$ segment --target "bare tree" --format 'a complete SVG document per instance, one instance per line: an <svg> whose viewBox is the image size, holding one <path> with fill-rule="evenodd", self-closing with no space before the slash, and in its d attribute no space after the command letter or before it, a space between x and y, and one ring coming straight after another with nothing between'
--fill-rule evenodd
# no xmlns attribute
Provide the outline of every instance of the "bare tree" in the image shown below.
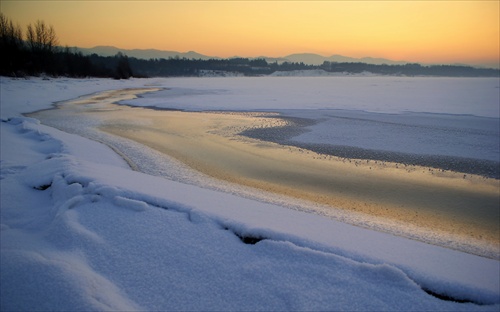
<svg viewBox="0 0 500 312"><path fill-rule="evenodd" d="M20 25L16 25L10 20L2 13L0 11L0 49L2 52L2 56L0 59L0 73L8 75L14 75L16 70L22 62L22 51L23 47L22 32Z"/></svg>
<svg viewBox="0 0 500 312"><path fill-rule="evenodd" d="M30 23L27 27L27 41L29 46L33 52L38 53L49 53L54 52L55 48L58 44L58 40L54 29L52 25L48 26L43 21L39 20L32 26Z"/></svg>
<svg viewBox="0 0 500 312"><path fill-rule="evenodd" d="M22 34L21 27L18 25L15 26L12 21L7 18L4 14L0 12L0 37L2 41L2 43L8 40L9 41L16 41L16 43L18 43L22 41Z"/></svg>
<svg viewBox="0 0 500 312"><path fill-rule="evenodd" d="M31 51L30 71L35 74L44 72L48 74L54 74L56 70L56 66L54 59L55 52L58 41L54 28L45 24L45 22L39 20L33 25L29 24L27 27L27 31L26 38L28 47Z"/></svg>

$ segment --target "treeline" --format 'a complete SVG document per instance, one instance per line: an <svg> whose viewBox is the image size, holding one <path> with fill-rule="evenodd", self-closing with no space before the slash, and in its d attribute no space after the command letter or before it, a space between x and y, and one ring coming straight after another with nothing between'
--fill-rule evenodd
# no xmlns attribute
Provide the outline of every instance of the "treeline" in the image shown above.
<svg viewBox="0 0 500 312"><path fill-rule="evenodd" d="M54 28L41 21L28 25L24 33L19 25L15 24L0 12L0 50L3 54L0 58L0 75L17 77L24 76L37 76L43 74L51 76L87 77L110 77L118 79L125 79L131 77L152 77L230 75L258 76L271 74L278 71L309 70L322 70L332 73L347 73L354 74L366 72L383 75L428 76L481 77L500 77L500 71L496 69L484 69L467 66L444 65L424 66L417 64L393 65L375 65L363 63L347 63L325 62L321 65L310 65L302 63L286 62L282 63L274 62L268 62L264 59L233 58L229 59L212 59L208 60L180 58L158 59L151 59L147 60L128 57L120 52L114 56L84 55L76 49L58 47L59 43Z"/></svg>
<svg viewBox="0 0 500 312"><path fill-rule="evenodd" d="M500 74L500 70L488 68L477 68L469 66L451 65L438 65L422 66L424 65L410 63L402 65L386 65L388 64L377 65L362 63L342 63L326 62L326 61L318 67L328 72L342 72L355 73L370 72L375 74L386 75L424 76L438 76L461 77L498 77Z"/></svg>
<svg viewBox="0 0 500 312"><path fill-rule="evenodd" d="M279 64L275 62L268 63L265 59L255 59L251 60L246 58L198 60L181 58L157 59L151 59L147 60L132 58L128 58L133 72L145 76L203 76L212 73L223 75L230 73L248 76L253 76L268 75L278 71L311 70L322 70L332 73L343 73L356 74L366 72L383 75L429 76L474 77L499 77L500 71L495 69L490 69L476 68L468 66L448 65L441 65L423 66L419 64L391 65L377 65L362 63L338 63L325 61L322 65L311 65L302 63L286 62Z"/></svg>
<svg viewBox="0 0 500 312"><path fill-rule="evenodd" d="M113 57L106 58L95 55L86 56L74 49L68 47L64 48L59 47L58 39L53 27L48 25L41 21L28 25L24 33L21 27L15 24L0 12L0 50L2 54L0 58L0 75L16 77L45 75L54 76L85 77L110 77L119 79L133 77L132 71L128 63L128 57L120 53Z"/></svg>
<svg viewBox="0 0 500 312"><path fill-rule="evenodd" d="M287 70L288 64L281 64L273 63L269 64L263 59L234 58L228 59L211 59L207 60L179 58L159 59L152 59L146 60L142 59L130 58L130 65L134 72L144 76L203 76L213 74L225 75L226 74L236 74L248 76L256 76L267 75L279 70ZM305 67L313 69L313 66L301 64L297 64L293 67L298 69Z"/></svg>

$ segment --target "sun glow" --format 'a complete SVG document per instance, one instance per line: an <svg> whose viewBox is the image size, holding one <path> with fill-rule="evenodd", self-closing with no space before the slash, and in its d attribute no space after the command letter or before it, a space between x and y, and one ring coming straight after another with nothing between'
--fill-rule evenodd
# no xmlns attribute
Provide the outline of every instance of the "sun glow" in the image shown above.
<svg viewBox="0 0 500 312"><path fill-rule="evenodd" d="M355 57L367 56L419 62L499 62L499 1L410 1L406 2L354 1L255 1L243 2L221 1L84 1L80 2L46 1L1 1L1 11L8 17L23 26L41 19L54 26L61 44L70 46L91 47L98 45L111 45L126 49L147 49L151 48L184 52L192 50L208 55L224 57L238 56L282 56L293 53L309 52L325 55L339 54Z"/></svg>

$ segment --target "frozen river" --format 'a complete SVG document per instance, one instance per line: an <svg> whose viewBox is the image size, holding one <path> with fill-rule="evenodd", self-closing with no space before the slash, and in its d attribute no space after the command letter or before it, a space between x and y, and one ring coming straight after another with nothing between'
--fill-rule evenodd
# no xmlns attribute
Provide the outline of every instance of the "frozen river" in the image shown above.
<svg viewBox="0 0 500 312"><path fill-rule="evenodd" d="M336 214L334 220L308 213L292 210L282 204L270 204L257 197L241 198L238 193L215 190L209 185L190 185L130 170L124 161L104 145L42 125L36 119L24 118L22 114L37 110L66 131L89 136L100 141L107 139L85 131L99 125L102 118L82 118L81 108L100 115L106 112L113 120L123 118L117 111L139 112L151 115L162 127L171 122L173 113L195 116L191 113L169 112L170 118L158 118L160 112L113 105L112 109L99 107L109 94L136 92L125 88L142 88L153 80L147 79L121 81L98 79L2 79L1 88L1 213L1 247L2 306L9 310L52 309L113 310L204 309L223 310L246 309L298 310L303 309L332 310L347 309L388 310L499 311L498 216L488 218L488 222L496 226L496 243L490 244L484 240L454 239L435 226L429 231L416 231L413 222L387 227L370 219L358 219L355 213ZM241 91L224 86L253 80L225 80L165 79L163 86L179 91L181 84L191 83L193 91L203 83L210 83L241 99ZM130 146L138 164L160 164L166 171L177 170L178 164L167 162L156 153L149 153L145 145ZM82 105L70 105L74 112L61 116L67 105L61 102L60 109L48 110L55 101L63 101L92 93L96 103L84 103L88 96L72 101ZM345 171L332 170L321 173L338 175L341 180L358 167L335 161ZM437 181L428 174L419 174L433 193L429 202L439 201L435 194ZM476 186L460 176L454 181L462 196ZM498 212L498 180L489 181L493 186L493 210ZM111 138L110 145L117 151L127 151L126 140L116 141ZM130 114L131 126L145 125L146 120L135 114ZM389 179L398 188L408 187L407 183L399 183L404 173ZM205 124L206 115L238 115L199 113L195 125ZM203 104L205 98L186 95L188 103ZM263 239L255 245L243 244L247 238ZM386 187L384 194L395 197L394 187ZM369 186L381 186L381 179L373 178ZM319 127L322 122L310 123L309 116L306 126ZM440 300L436 297L467 302L463 303ZM458 230L469 231L467 224ZM181 125L193 119L185 117ZM157 176L159 167L151 168Z"/></svg>
<svg viewBox="0 0 500 312"><path fill-rule="evenodd" d="M387 77L301 78L261 78L221 78L149 79L144 85L148 87L159 87L160 91L142 94L138 99L121 101L122 104L154 107L158 109L180 109L188 111L207 111L214 110L237 111L276 111L293 123L291 127L269 129L246 135L260 136L267 140L288 143L334 154L340 151L347 154L340 157L393 160L397 162L410 162L435 167L475 173L479 166L481 175L498 178L498 160L493 160L498 153L498 116L484 116L489 112L494 112L498 105L498 79L468 79L392 78L405 80L412 87L405 96L407 100L397 111L389 90L398 91L388 84L381 88L387 92L373 92L366 82L386 81ZM56 110L34 116L44 123L69 132L92 138L107 144L124 156L141 171L153 175L163 176L173 180L257 198L263 196L273 203L277 200L297 208L297 203L274 196L250 193L245 188L236 190L231 186L199 176L179 163L139 144L94 130L101 125L100 118L85 118L80 109L103 113L110 110L91 104L73 107L76 111ZM439 199L430 179L421 185L431 190L428 195L417 194L412 187L405 184L416 201L425 200L425 204L419 203L418 207L432 213L455 214L465 212L468 225L473 220L480 228L497 237L498 229L498 198L479 194L469 194L470 189L464 189L449 198L468 206L461 210L454 205L444 204L443 198ZM416 103L431 97L423 92L431 83L444 85L442 89L459 91L468 88L467 94L484 94L479 98L462 96L458 106L449 104L458 99L453 92L435 94L432 112L418 112ZM394 190L398 183L372 194L386 194L391 201L402 198L407 201L409 196L395 197ZM384 99L393 104L386 106L373 104L370 111L358 106L369 97L373 97L373 103L385 103ZM342 188L346 188L360 196L359 179L353 179L354 185L339 183ZM119 111L125 108L114 107L110 117L122 121ZM131 120L138 125L149 125L149 122L136 115ZM344 106L351 102L351 109L333 105L337 98L343 99ZM344 179L335 169L326 174ZM379 227L386 230L398 226L385 223ZM412 234L422 238L433 240L429 234ZM482 104L467 109L466 101ZM368 179L370 187L379 185L376 179ZM323 107L310 107L310 103L322 103ZM359 94L349 93L355 87L359 88ZM458 198L466 195L470 197L467 202ZM167 124L173 121L166 118L160 122ZM161 113L149 110L152 117ZM326 84L335 86L334 90L326 88ZM393 232L402 233L397 227ZM486 200L489 204L478 204ZM464 182L472 181L469 176ZM450 164L459 167L448 168ZM451 111L446 113L437 110Z"/></svg>
<svg viewBox="0 0 500 312"><path fill-rule="evenodd" d="M287 129L269 129L249 132L248 135L281 143L290 144L341 157L382 160L421 165L499 178L500 140L500 80L496 78L438 78L404 77L259 77L255 78L198 78L172 79L167 89L154 93L146 94L142 98L125 102L134 105L187 110L245 110L276 111L294 121L295 126Z"/></svg>

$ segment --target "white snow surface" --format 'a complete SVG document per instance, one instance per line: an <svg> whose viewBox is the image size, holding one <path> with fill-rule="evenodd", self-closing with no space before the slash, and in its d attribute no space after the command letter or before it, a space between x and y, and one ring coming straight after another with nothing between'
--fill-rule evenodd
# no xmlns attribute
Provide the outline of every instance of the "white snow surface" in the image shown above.
<svg viewBox="0 0 500 312"><path fill-rule="evenodd" d="M141 106L150 106L191 110L270 110L315 109L338 109L395 114L413 112L460 115L469 115L494 118L500 118L500 78L451 78L376 76L355 76L295 77L255 77L221 78L214 79L202 78L151 79L149 84L168 88L163 91L144 95L140 100L125 101L131 104Z"/></svg>
<svg viewBox="0 0 500 312"><path fill-rule="evenodd" d="M493 260L345 224L323 217L222 192L185 184L130 170L125 162L106 145L42 125L35 119L22 117L21 113L48 108L55 102L104 90L147 86L153 84L162 86L181 85L184 89L191 83L190 95L200 84L229 83L224 92L238 92L231 88L232 80L224 78L199 79L134 79L127 81L88 79L17 80L1 78L0 219L0 307L2 311L25 310L100 310L201 310L233 311L244 310L367 310L498 311L500 307L500 261ZM458 299L465 299L481 304L446 301L428 294L423 289ZM151 105L151 98L158 104L159 92L143 98L142 105ZM200 93L192 96L211 101L211 93L199 87ZM239 237L263 238L255 244L245 244Z"/></svg>

